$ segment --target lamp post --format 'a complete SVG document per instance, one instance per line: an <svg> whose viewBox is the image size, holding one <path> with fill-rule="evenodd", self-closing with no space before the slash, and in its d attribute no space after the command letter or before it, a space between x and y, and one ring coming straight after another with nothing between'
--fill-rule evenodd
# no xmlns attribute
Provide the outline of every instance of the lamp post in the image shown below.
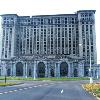
<svg viewBox="0 0 100 100"><path fill-rule="evenodd" d="M99 78L98 73L98 68L97 71L97 80Z"/></svg>
<svg viewBox="0 0 100 100"><path fill-rule="evenodd" d="M33 73L34 77L33 75L35 81L36 79L36 61L34 64L34 75Z"/></svg>
<svg viewBox="0 0 100 100"><path fill-rule="evenodd" d="M90 65L89 70L90 79L90 83L93 83L92 73L91 69L92 71L91 64L91 48L90 51L90 55L89 59L90 63L88 64ZM82 47L82 44L79 44L80 47ZM90 44L90 43L89 42L89 44Z"/></svg>
<svg viewBox="0 0 100 100"><path fill-rule="evenodd" d="M90 62L90 66L89 68L90 78L90 83L93 83L92 73L91 62L91 48L90 50L90 57L89 55L90 59L89 58Z"/></svg>

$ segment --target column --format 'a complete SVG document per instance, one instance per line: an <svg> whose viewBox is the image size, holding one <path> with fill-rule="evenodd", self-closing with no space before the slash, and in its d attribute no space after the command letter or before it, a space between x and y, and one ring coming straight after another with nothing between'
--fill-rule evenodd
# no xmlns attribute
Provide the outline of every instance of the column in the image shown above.
<svg viewBox="0 0 100 100"><path fill-rule="evenodd" d="M11 63L11 70L10 75L13 76L13 63Z"/></svg>
<svg viewBox="0 0 100 100"><path fill-rule="evenodd" d="M78 77L84 77L84 64L81 62L79 62L78 65Z"/></svg>
<svg viewBox="0 0 100 100"><path fill-rule="evenodd" d="M92 78L93 77L95 77L95 71L96 71L94 66L95 66L95 64L92 68L93 72Z"/></svg>
<svg viewBox="0 0 100 100"><path fill-rule="evenodd" d="M6 65L7 64L3 63L3 70L2 68L3 72L2 75L5 76L6 74Z"/></svg>
<svg viewBox="0 0 100 100"><path fill-rule="evenodd" d="M70 65L70 77L74 77L74 76L73 72L74 73L73 63L68 64Z"/></svg>
<svg viewBox="0 0 100 100"><path fill-rule="evenodd" d="M50 70L50 63L47 64L48 72L48 77L51 77Z"/></svg>
<svg viewBox="0 0 100 100"><path fill-rule="evenodd" d="M33 74L34 80L35 80L37 76L37 71L36 73L37 67L36 69L37 63L35 60L34 65L34 70Z"/></svg>
<svg viewBox="0 0 100 100"><path fill-rule="evenodd" d="M82 62L82 75L84 78L84 62Z"/></svg>
<svg viewBox="0 0 100 100"><path fill-rule="evenodd" d="M60 63L58 63L56 64L57 68L56 66L57 70L56 69L57 72L57 77L60 77Z"/></svg>
<svg viewBox="0 0 100 100"><path fill-rule="evenodd" d="M16 76L16 63L12 63L13 70L12 68L13 72L13 76Z"/></svg>
<svg viewBox="0 0 100 100"><path fill-rule="evenodd" d="M34 62L32 62L32 77L34 77Z"/></svg>
<svg viewBox="0 0 100 100"><path fill-rule="evenodd" d="M26 67L26 62L24 62L23 71L23 77L25 77L26 73L25 69Z"/></svg>
<svg viewBox="0 0 100 100"><path fill-rule="evenodd" d="M25 78L27 78L27 67L28 63L26 63L25 70Z"/></svg>
<svg viewBox="0 0 100 100"><path fill-rule="evenodd" d="M47 63L45 66L45 77L48 77L48 72Z"/></svg>
<svg viewBox="0 0 100 100"><path fill-rule="evenodd" d="M56 78L57 76L57 63L55 63L55 74L54 72Z"/></svg>
<svg viewBox="0 0 100 100"><path fill-rule="evenodd" d="M71 77L71 64L68 64L68 77Z"/></svg>

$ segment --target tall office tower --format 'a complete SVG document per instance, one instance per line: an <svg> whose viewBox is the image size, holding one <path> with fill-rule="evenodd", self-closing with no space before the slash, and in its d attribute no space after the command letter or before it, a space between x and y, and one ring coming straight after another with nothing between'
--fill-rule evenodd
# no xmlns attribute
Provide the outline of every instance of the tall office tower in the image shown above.
<svg viewBox="0 0 100 100"><path fill-rule="evenodd" d="M15 14L9 14L1 15L2 19L2 39L1 64L2 66L0 70L0 75L4 75L5 71L8 76L18 76L45 77L79 77L88 76L89 74L89 64L96 64L96 58L97 60L96 53L96 44L95 23L95 10L81 10L79 11L78 11L74 14L67 14L49 15L45 15L31 16L33 17L27 16L19 16Z"/></svg>

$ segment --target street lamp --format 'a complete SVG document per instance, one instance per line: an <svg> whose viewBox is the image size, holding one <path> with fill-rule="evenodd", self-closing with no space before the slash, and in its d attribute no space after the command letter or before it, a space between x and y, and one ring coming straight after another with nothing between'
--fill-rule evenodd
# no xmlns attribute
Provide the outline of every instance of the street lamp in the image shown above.
<svg viewBox="0 0 100 100"><path fill-rule="evenodd" d="M93 83L92 73L91 62L91 49L90 52L90 57L89 58L90 62L89 66L90 65L89 71L90 77L90 83ZM80 47L82 47L82 44L79 44ZM81 50L80 49L80 51L81 51Z"/></svg>
<svg viewBox="0 0 100 100"><path fill-rule="evenodd" d="M90 76L90 83L93 83L92 73L91 68L91 60L90 62L90 66L89 70Z"/></svg>
<svg viewBox="0 0 100 100"><path fill-rule="evenodd" d="M98 73L98 68L97 71L97 80L99 78Z"/></svg>
<svg viewBox="0 0 100 100"><path fill-rule="evenodd" d="M34 74L33 75L35 81L36 79L36 63L34 63Z"/></svg>
<svg viewBox="0 0 100 100"><path fill-rule="evenodd" d="M90 83L93 83L92 73L91 62L91 49L90 52L90 66L89 70L90 76Z"/></svg>

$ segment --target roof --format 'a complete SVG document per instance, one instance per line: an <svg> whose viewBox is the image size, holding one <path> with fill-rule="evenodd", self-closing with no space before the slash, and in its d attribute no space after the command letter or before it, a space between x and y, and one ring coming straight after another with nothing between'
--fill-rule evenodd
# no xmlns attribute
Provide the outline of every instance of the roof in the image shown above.
<svg viewBox="0 0 100 100"><path fill-rule="evenodd" d="M94 12L95 14L96 10L80 10L78 11L77 12L77 13L82 12Z"/></svg>
<svg viewBox="0 0 100 100"><path fill-rule="evenodd" d="M55 14L51 15L41 15L31 16L34 17L49 17L49 16L51 17L55 16L53 17L57 16L55 17L60 16L76 16L76 14Z"/></svg>
<svg viewBox="0 0 100 100"><path fill-rule="evenodd" d="M46 15L40 15L28 16L19 16L21 18L25 17L29 18L28 17L32 18L31 17L33 18L34 17L57 17L61 16L59 17L64 16L76 16L77 14L78 13L83 12L91 12L95 13L97 11L95 10L80 10L78 11L77 12L77 13L71 14L58 14ZM18 16L17 14L2 14L4 15L0 15L1 16Z"/></svg>
<svg viewBox="0 0 100 100"><path fill-rule="evenodd" d="M2 14L4 15L0 15L1 16L19 16L16 14Z"/></svg>

